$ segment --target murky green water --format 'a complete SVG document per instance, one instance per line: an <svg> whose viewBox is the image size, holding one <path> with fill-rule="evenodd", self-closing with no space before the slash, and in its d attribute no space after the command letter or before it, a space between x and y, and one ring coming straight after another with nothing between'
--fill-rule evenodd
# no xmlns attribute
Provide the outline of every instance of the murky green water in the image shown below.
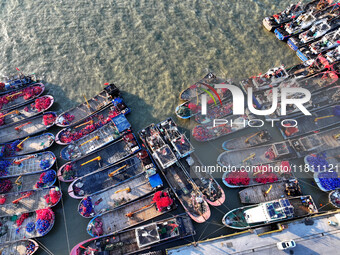
<svg viewBox="0 0 340 255"><path fill-rule="evenodd" d="M261 23L263 18L285 8L289 4L296 1L260 0L199 1L179 0L170 1L142 0L119 1L109 0L61 0L55 1L9 0L0 2L0 74L13 73L18 66L24 72L34 72L43 79L47 86L48 93L54 96L57 102L53 109L59 111L72 107L83 101L83 95L89 98L101 90L105 82L114 82L123 92L124 98L133 111L128 117L135 131L152 122L156 123L168 116L174 116L174 109L179 102L178 98L180 91L202 77L210 70L220 76L240 79L264 72L271 67L283 64L289 66L300 62L294 53L283 43L275 39L274 35L263 28ZM78 202L67 196L67 185L61 184L64 194L63 202L55 209L57 217L55 227L46 237L39 239L53 254L66 254L75 244L89 237L85 230L88 221L80 217L77 211ZM232 232L221 225L222 215L231 208L240 206L237 190L229 190L225 188L227 200L222 207L212 208L212 216L207 224L195 225L197 232L195 241ZM217 156L221 151L221 144L225 139L220 139L215 142L203 144L194 143L204 163L215 164ZM326 194L321 193L306 179L302 184L304 193L312 193L318 204L326 200ZM188 122L178 121L179 126L188 127ZM60 149L54 145L53 150L58 154ZM47 254L41 250L38 254ZM59 161L59 166L65 162Z"/></svg>

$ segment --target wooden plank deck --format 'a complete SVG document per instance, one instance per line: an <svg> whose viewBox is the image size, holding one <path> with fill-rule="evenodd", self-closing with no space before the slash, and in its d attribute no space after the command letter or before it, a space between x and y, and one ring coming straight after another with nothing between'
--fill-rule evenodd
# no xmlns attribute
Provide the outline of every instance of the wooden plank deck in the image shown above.
<svg viewBox="0 0 340 255"><path fill-rule="evenodd" d="M150 194L153 190L145 173L142 174L123 183L108 189L104 191L97 194L93 194L91 197L93 204L93 208L96 215L115 209L117 207L121 206L130 202L138 199L145 195ZM118 191L126 189L126 188L130 188L130 192L126 191L123 191L116 193ZM97 204L96 206L96 202L100 202Z"/></svg>
<svg viewBox="0 0 340 255"><path fill-rule="evenodd" d="M35 211L39 209L43 209L55 205L50 203L48 204L44 196L48 195L51 189L54 189L55 187L30 191L29 192L33 193L28 197L22 199L16 204L11 203L26 194L26 192L15 193L11 193L3 195L6 199L5 203L1 205L0 210L0 217L16 215L21 215L22 213L26 213Z"/></svg>
<svg viewBox="0 0 340 255"><path fill-rule="evenodd" d="M254 187L249 187L239 192L241 203L249 203L256 204L281 198L288 197L286 194L285 189L285 183L283 182L279 182L277 183L268 184L253 186ZM272 187L270 191L267 195L263 194L269 189L272 184Z"/></svg>

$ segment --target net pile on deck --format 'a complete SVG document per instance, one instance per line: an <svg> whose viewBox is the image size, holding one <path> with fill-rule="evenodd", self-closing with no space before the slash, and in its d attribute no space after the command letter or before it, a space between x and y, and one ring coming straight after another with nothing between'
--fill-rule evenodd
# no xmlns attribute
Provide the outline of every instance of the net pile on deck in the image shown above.
<svg viewBox="0 0 340 255"><path fill-rule="evenodd" d="M318 173L319 182L322 187L326 190L329 191L334 190L340 188L340 179L336 171L325 171L327 172L322 172Z"/></svg>
<svg viewBox="0 0 340 255"><path fill-rule="evenodd" d="M39 181L35 184L36 188L40 188L45 187L45 185L49 183L54 182L55 178L56 178L56 174L54 170L49 170L47 171L42 173L40 176Z"/></svg>
<svg viewBox="0 0 340 255"><path fill-rule="evenodd" d="M19 92L13 92L8 94L1 97L0 98L0 111L3 107L3 106L16 99L23 96L24 100L28 100L35 96L40 94L42 90L43 89L39 86L32 86L24 89Z"/></svg>
<svg viewBox="0 0 340 255"><path fill-rule="evenodd" d="M248 172L244 171L237 171L235 172L231 172L227 175L229 176L225 178L225 180L228 184L235 185L249 185L250 179L248 175Z"/></svg>
<svg viewBox="0 0 340 255"><path fill-rule="evenodd" d="M324 171L330 168L328 161L326 159L327 157L325 152L323 152L316 154L312 154L306 157L306 160L312 169L311 170L316 172L323 171Z"/></svg>
<svg viewBox="0 0 340 255"><path fill-rule="evenodd" d="M77 127L71 129L67 128L64 132L61 133L60 138L59 138L62 143L68 144L81 138L85 136L99 128L108 123L115 117L120 114L120 112L116 110L111 110L106 118L105 117L104 115L98 115L95 117L99 120L96 122L93 121L94 118L92 118L85 120L84 124L87 123L84 127L79 130L78 131Z"/></svg>

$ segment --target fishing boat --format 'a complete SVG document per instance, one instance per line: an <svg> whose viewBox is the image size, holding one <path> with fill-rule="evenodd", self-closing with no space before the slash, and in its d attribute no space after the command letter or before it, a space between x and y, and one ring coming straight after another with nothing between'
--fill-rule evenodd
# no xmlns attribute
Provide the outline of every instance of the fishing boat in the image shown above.
<svg viewBox="0 0 340 255"><path fill-rule="evenodd" d="M148 148L151 153L152 156L160 168L164 169L174 164L177 160L176 156L174 154L170 148L168 144L166 144L157 128L156 127L153 123L148 126L142 130L138 132L140 138L143 142Z"/></svg>
<svg viewBox="0 0 340 255"><path fill-rule="evenodd" d="M340 6L336 5L338 6L334 9L335 14L336 12L337 17L329 20L330 19L325 18L315 22L313 26L307 30L298 35L292 37L288 39L287 43L290 48L295 51L296 51L300 48L310 44L315 41L317 40L326 34L335 30L340 26L340 18L338 18L338 17L340 13Z"/></svg>
<svg viewBox="0 0 340 255"><path fill-rule="evenodd" d="M332 64L339 61L340 59L340 46L338 46L334 48L329 50L325 53L324 52L324 56L330 64Z"/></svg>
<svg viewBox="0 0 340 255"><path fill-rule="evenodd" d="M338 168L340 163L340 147L336 147L334 148L328 149L318 153L313 153L304 157L305 167L304 165L304 170L308 172L327 172L331 173L329 175L334 177L329 177L330 178L338 178L332 174L332 172L337 171ZM335 186L339 185L340 188L340 182L336 181L336 185ZM323 177L326 179L327 177Z"/></svg>
<svg viewBox="0 0 340 255"><path fill-rule="evenodd" d="M296 152L299 157L303 157L307 155L312 153L316 153L324 151L324 150L333 148L340 147L340 127L334 127L336 128L329 129L316 133L304 136L296 139L290 140L290 143Z"/></svg>
<svg viewBox="0 0 340 255"><path fill-rule="evenodd" d="M55 183L56 179L56 174L55 170L50 169L41 173L37 173L19 176L10 177L6 178L1 178L0 181L0 196L2 194L27 191L35 189L46 188L50 187Z"/></svg>
<svg viewBox="0 0 340 255"><path fill-rule="evenodd" d="M222 148L227 151L234 150L249 148L265 144L271 141L272 137L268 131L268 130L264 129L256 132L253 132L244 136L239 137L225 141L222 145Z"/></svg>
<svg viewBox="0 0 340 255"><path fill-rule="evenodd" d="M89 116L76 124L67 127L58 132L56 136L56 143L62 145L67 145L78 140L83 137L93 132L99 128L111 122L113 118L121 114L121 110L113 105L107 105L107 106Z"/></svg>
<svg viewBox="0 0 340 255"><path fill-rule="evenodd" d="M25 213L21 215L16 215L10 216L0 217L0 229L2 234L0 237L0 243L3 244L12 243L21 240L25 239L41 237L47 234L51 230L53 226L55 221L55 217L54 212L49 208L38 210L32 213Z"/></svg>
<svg viewBox="0 0 340 255"><path fill-rule="evenodd" d="M323 71L326 71L326 69L329 69L329 64L326 58L321 55L319 55L319 56L315 58L296 65L288 68L287 67L286 71L289 77L289 78L298 80L301 79L306 78L312 75L319 73Z"/></svg>
<svg viewBox="0 0 340 255"><path fill-rule="evenodd" d="M39 249L39 245L38 244L35 240L31 239L26 239L28 240L21 240L14 243L5 244L1 244L0 247L0 254L5 255L32 255Z"/></svg>
<svg viewBox="0 0 340 255"><path fill-rule="evenodd" d="M13 110L9 110L1 111L0 114L0 128L10 124L25 120L29 118L37 115L42 112L47 110L51 107L54 102L54 98L53 97L49 95L45 95L35 99L34 103L29 104L21 106Z"/></svg>
<svg viewBox="0 0 340 255"><path fill-rule="evenodd" d="M320 10L326 7L329 3L329 1L317 0L315 0L310 2L303 5L299 2L295 4L292 4L289 6L284 10L283 11L268 17L265 17L262 22L264 27L269 31L273 31L274 29L279 27L290 21L294 20L302 14L311 10Z"/></svg>
<svg viewBox="0 0 340 255"><path fill-rule="evenodd" d="M0 157L8 157L17 156L34 153L50 148L53 145L55 137L52 133L46 133L39 135L25 138L20 140L17 140L13 142L0 145Z"/></svg>
<svg viewBox="0 0 340 255"><path fill-rule="evenodd" d="M78 211L80 215L86 218L94 217L109 211L113 210L118 207L122 206L126 204L139 199L146 195L153 193L154 189L159 188L163 186L160 176L157 174L150 180L148 174L145 172L122 181L111 187L88 196L84 197L80 202L78 206ZM153 186L155 178L159 179L156 187Z"/></svg>
<svg viewBox="0 0 340 255"><path fill-rule="evenodd" d="M2 202L0 210L0 217L16 215L20 215L26 213L33 212L37 210L55 206L59 202L61 198L62 194L59 188L54 186L52 187L15 193L9 193L0 195Z"/></svg>
<svg viewBox="0 0 340 255"><path fill-rule="evenodd" d="M226 167L224 172L222 176L222 181L226 187L231 188L240 188L260 185L270 183L274 183L294 178L293 174L291 170L292 169L289 161L278 161L267 164L255 166L250 165L248 166L243 166L242 168L238 169L232 166L230 168Z"/></svg>
<svg viewBox="0 0 340 255"><path fill-rule="evenodd" d="M101 148L106 145L122 137L126 133L130 131L131 125L122 113L112 119L109 123L97 129L91 133L73 142L62 149L60 153L61 158L65 160L74 160L89 154L96 150Z"/></svg>
<svg viewBox="0 0 340 255"><path fill-rule="evenodd" d="M305 31L315 24L319 23L321 19L331 19L337 16L335 15L337 14L333 14L333 10L338 8L337 7L337 4L329 5L328 6L328 7L316 11L312 9L307 12L302 14L297 18L288 23L287 23L281 27L276 28L274 31L276 37L280 40L286 40L292 36L297 35Z"/></svg>
<svg viewBox="0 0 340 255"><path fill-rule="evenodd" d="M329 33L325 35L320 39L314 42L309 45L299 48L296 53L299 58L303 61L308 61L308 60L317 58L319 54L321 54L328 50L332 49L340 45L340 30L338 27L338 29Z"/></svg>
<svg viewBox="0 0 340 255"><path fill-rule="evenodd" d="M292 219L299 218L318 213L317 207L316 207L312 198L309 194L305 196L301 196L290 198L285 198L261 203L257 205L251 205L238 208L234 209L230 211L223 217L222 222L225 226L230 228L237 229L247 229L267 225L274 223L286 221Z"/></svg>
<svg viewBox="0 0 340 255"><path fill-rule="evenodd" d="M58 171L58 177L60 181L66 182L70 182L75 179L95 171L101 168L112 165L132 155L141 149L135 137L132 133L128 133L118 140L86 156L73 161L67 163L60 167Z"/></svg>
<svg viewBox="0 0 340 255"><path fill-rule="evenodd" d="M194 149L185 134L180 133L177 125L173 119L169 118L156 125L159 131L164 138L172 147L175 153L181 158L185 157L194 151Z"/></svg>
<svg viewBox="0 0 340 255"><path fill-rule="evenodd" d="M251 204L257 204L282 198L286 198L300 196L302 195L301 189L296 179L292 179L288 180L282 181L276 183L266 184L259 185L250 187L244 189L239 192L239 196L242 203Z"/></svg>
<svg viewBox="0 0 340 255"><path fill-rule="evenodd" d="M62 113L57 117L56 121L56 125L62 127L67 127L79 123L90 115L96 112L106 106L110 104L115 104L116 108L121 109L122 114L126 114L130 112L130 110L125 104L120 96L120 92L118 88L113 84L109 84L111 85L106 86L103 91L102 91L91 99L87 100L84 95L85 102L77 106Z"/></svg>
<svg viewBox="0 0 340 255"><path fill-rule="evenodd" d="M161 170L167 182L184 208L187 213L194 221L198 223L202 223L206 221L210 218L211 212L208 203L204 199L204 197L202 193L183 167L177 164L162 170Z"/></svg>
<svg viewBox="0 0 340 255"><path fill-rule="evenodd" d="M176 206L172 198L171 193L167 190L159 191L136 201L132 202L96 217L92 219L89 223L87 227L87 231L92 237L103 236L115 233L126 229L139 224L145 221L150 220L170 211L176 208Z"/></svg>
<svg viewBox="0 0 340 255"><path fill-rule="evenodd" d="M230 80L226 80L218 77L210 71L204 78L195 83L188 88L184 90L180 93L180 99L183 100L190 100L207 91L205 91L205 90L213 88L211 84L219 84L223 83L227 81L227 82Z"/></svg>
<svg viewBox="0 0 340 255"><path fill-rule="evenodd" d="M0 97L0 110L4 111L5 110L10 110L31 102L35 99L37 98L44 92L45 88L44 84L40 83L36 83L20 90L14 91L1 96Z"/></svg>
<svg viewBox="0 0 340 255"><path fill-rule="evenodd" d="M284 126L278 126L279 129L282 135L285 139L289 138L293 138L315 132L324 128L328 128L339 123L340 121L340 105L328 107L311 113L311 116L306 116L306 115L294 118L296 124L298 122L297 126L294 126L294 123L288 123Z"/></svg>
<svg viewBox="0 0 340 255"><path fill-rule="evenodd" d="M0 80L0 95L8 93L12 91L18 90L22 88L26 87L31 84L37 82L37 78L35 74L29 74L25 75L22 73L18 74L14 74L4 77L3 78L1 82Z"/></svg>
<svg viewBox="0 0 340 255"><path fill-rule="evenodd" d="M340 208L340 190L338 189L335 190L329 193L329 201L334 207L339 208Z"/></svg>
<svg viewBox="0 0 340 255"><path fill-rule="evenodd" d="M31 136L47 130L49 128L53 126L56 116L56 112L45 112L44 114L35 116L19 122L18 123L14 123L5 127L1 128L0 137L0 144L7 143L18 139L22 139L28 136Z"/></svg>
<svg viewBox="0 0 340 255"><path fill-rule="evenodd" d="M217 159L217 162L221 167L230 165L238 169L245 164L254 166L255 165L267 164L278 160L287 159L294 157L296 155L293 149L288 142L279 142L255 147L224 152L219 155Z"/></svg>
<svg viewBox="0 0 340 255"><path fill-rule="evenodd" d="M308 102L304 103L304 106L308 111L313 112L340 103L340 86L335 86L325 89L316 93L312 94L311 98ZM293 117L303 115L299 108L294 105L286 105L286 114L281 116L281 102L279 102L277 106L275 111L271 114L266 116L268 120L269 119L280 119L288 117L286 116ZM305 96L300 93L295 93L286 98L294 99L298 99ZM262 109L268 109L271 105L265 105Z"/></svg>
<svg viewBox="0 0 340 255"><path fill-rule="evenodd" d="M248 125L248 115L238 116L233 116L228 116L225 118L223 118L224 122L223 124L215 125L212 123L198 125L193 128L192 133L192 137L197 141L202 142L214 140L229 134L231 134L246 128Z"/></svg>
<svg viewBox="0 0 340 255"><path fill-rule="evenodd" d="M30 154L22 156L4 158L0 161L1 165L0 178L25 175L30 174L41 172L50 169L54 164L56 160L55 156L52 152L48 151L46 152L42 152L34 154Z"/></svg>
<svg viewBox="0 0 340 255"><path fill-rule="evenodd" d="M150 157L146 150L142 150L126 159L107 167L99 169L86 175L80 177L76 179L69 185L68 192L71 197L77 199L82 199L87 196L108 189L121 183L142 173L146 172L148 175L153 187L153 176L156 172L156 167ZM155 184L157 180L155 177Z"/></svg>
<svg viewBox="0 0 340 255"><path fill-rule="evenodd" d="M215 119L220 119L220 118L228 116L232 114L232 109L233 103L231 99L227 100L222 101L222 105L215 105L212 107L211 107L208 109L206 114L199 113L195 115L195 121L200 124L206 124L214 120Z"/></svg>
<svg viewBox="0 0 340 255"><path fill-rule="evenodd" d="M200 115L201 117L197 117L198 119L202 118L201 112L202 107L201 106L201 96L197 96L197 97L183 103L177 106L175 112L177 117L183 119L188 119L195 116ZM207 103L208 115L213 112L213 108L218 107L218 101L220 105L226 104L225 102L231 101L230 100L232 96L231 91L225 88L218 89L220 88L217 88L212 91L215 91L214 95L209 92L209 96L212 98L205 103ZM197 122L196 118L195 119Z"/></svg>
<svg viewBox="0 0 340 255"><path fill-rule="evenodd" d="M285 80L289 77L286 70L284 66L282 65L283 66L276 67L269 69L266 73L255 76L245 79L240 82L241 87L244 91L246 93L248 92L248 88L252 88L253 89L253 93L263 90L265 90L278 86L281 82Z"/></svg>
<svg viewBox="0 0 340 255"><path fill-rule="evenodd" d="M180 159L179 162L181 164L182 168L186 170L186 171L192 179L195 185L197 186L204 196L205 200L212 206L219 206L223 204L225 200L225 194L223 190L216 180L212 176L209 171L206 171L205 167L195 153L191 153L188 157Z"/></svg>
<svg viewBox="0 0 340 255"><path fill-rule="evenodd" d="M184 238L195 235L194 227L189 217L184 214L181 214L176 216L152 223L120 232L107 236L89 239L80 243L73 248L70 255L84 255L89 253L98 255L106 251L110 251L109 254L122 255L135 254L135 252L139 252L148 249L157 245L177 241Z"/></svg>

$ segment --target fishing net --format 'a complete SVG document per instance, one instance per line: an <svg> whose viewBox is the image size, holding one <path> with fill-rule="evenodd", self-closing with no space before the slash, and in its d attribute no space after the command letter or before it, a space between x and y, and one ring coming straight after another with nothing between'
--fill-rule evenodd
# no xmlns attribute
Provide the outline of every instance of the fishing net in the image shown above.
<svg viewBox="0 0 340 255"><path fill-rule="evenodd" d="M41 169L46 170L50 168L50 161L45 159L44 159L40 161L40 165Z"/></svg>
<svg viewBox="0 0 340 255"><path fill-rule="evenodd" d="M250 179L247 172L245 171L239 171L237 172L231 172L227 175L229 176L225 178L225 180L228 184L235 185L248 185L250 181Z"/></svg>
<svg viewBox="0 0 340 255"><path fill-rule="evenodd" d="M26 231L29 233L33 232L34 228L35 230L35 226L34 222L30 222L26 224ZM34 244L33 246L33 250L32 251L34 250Z"/></svg>
<svg viewBox="0 0 340 255"><path fill-rule="evenodd" d="M6 197L3 195L1 196L0 197L0 205L3 205L6 201Z"/></svg>
<svg viewBox="0 0 340 255"><path fill-rule="evenodd" d="M54 181L56 177L55 171L54 170L50 170L46 172L43 172L40 176L39 181L36 183L35 187L37 188L41 188L45 186L46 184L54 182Z"/></svg>
<svg viewBox="0 0 340 255"><path fill-rule="evenodd" d="M12 188L13 187L12 182L8 179L0 179L0 194L8 193Z"/></svg>
<svg viewBox="0 0 340 255"><path fill-rule="evenodd" d="M62 121L61 124L64 125L69 125L75 118L75 116L68 113L66 113L61 116Z"/></svg>
<svg viewBox="0 0 340 255"><path fill-rule="evenodd" d="M28 213L24 213L16 220L16 224L18 228L19 227L22 225L23 221L29 217L29 214Z"/></svg>
<svg viewBox="0 0 340 255"><path fill-rule="evenodd" d="M37 217L36 225L36 229L39 234L44 234L49 228L54 218L54 215L52 210L48 208L47 209L43 209L39 210L36 211Z"/></svg>
<svg viewBox="0 0 340 255"><path fill-rule="evenodd" d="M92 202L91 197L85 197L81 202L79 208L79 213L84 216L87 217L91 215L89 214L91 214L93 210L93 206Z"/></svg>
<svg viewBox="0 0 340 255"><path fill-rule="evenodd" d="M45 97L41 97L35 100L35 103L34 103L32 108L36 108L38 112L40 112L46 109L50 106L51 102L51 98L49 97L43 96Z"/></svg>
<svg viewBox="0 0 340 255"><path fill-rule="evenodd" d="M339 188L340 188L340 178L338 178L337 172L333 171L335 172L322 172L318 174L319 179L321 186L325 189L329 191L332 190Z"/></svg>
<svg viewBox="0 0 340 255"><path fill-rule="evenodd" d="M74 173L73 169L71 164L69 164L65 166L63 173L63 175L62 175L64 180L69 180L73 179Z"/></svg>
<svg viewBox="0 0 340 255"><path fill-rule="evenodd" d="M306 159L308 163L312 168L315 172L322 171L322 170L326 170L329 168L329 164L326 159L327 157L325 152L317 154L312 154L308 156L307 157Z"/></svg>
<svg viewBox="0 0 340 255"><path fill-rule="evenodd" d="M7 168L10 164L11 166L11 162L7 160L0 160L0 177L3 176L4 176L8 175L8 171Z"/></svg>
<svg viewBox="0 0 340 255"><path fill-rule="evenodd" d="M54 114L48 113L50 114L44 114L43 119L44 124L45 126L49 126L53 124L55 122L56 116Z"/></svg>
<svg viewBox="0 0 340 255"><path fill-rule="evenodd" d="M50 189L49 194L45 195L44 197L47 204L51 205L55 205L59 200L61 196L61 193L58 187L57 187Z"/></svg>
<svg viewBox="0 0 340 255"><path fill-rule="evenodd" d="M165 192L159 191L155 193L153 199L152 199L156 204L158 210L161 211L169 206L171 206L173 202L173 201L167 192Z"/></svg>

